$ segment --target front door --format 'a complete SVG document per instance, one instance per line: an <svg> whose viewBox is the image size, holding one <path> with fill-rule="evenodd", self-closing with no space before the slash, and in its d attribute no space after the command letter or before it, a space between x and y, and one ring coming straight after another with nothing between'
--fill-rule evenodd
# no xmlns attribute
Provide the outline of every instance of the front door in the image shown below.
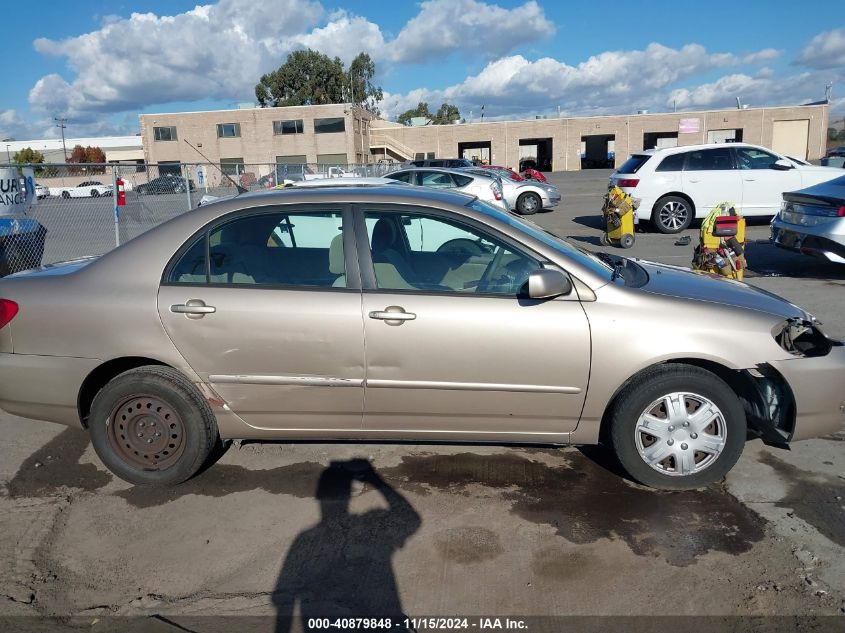
<svg viewBox="0 0 845 633"><path fill-rule="evenodd" d="M714 207L723 202L731 202L741 206L743 193L741 177L734 164L730 148L727 146L687 152L684 170L682 175L683 191L691 197L695 206L697 217L704 217Z"/></svg>
<svg viewBox="0 0 845 633"><path fill-rule="evenodd" d="M158 308L165 328L182 355L203 380L209 383L245 422L257 428L296 430L360 430L362 421L364 368L361 299L355 260L346 258L342 231L343 214L340 209L297 210L275 207L239 213L235 218L209 227L184 253L167 274L167 281L159 289Z"/></svg>
<svg viewBox="0 0 845 633"><path fill-rule="evenodd" d="M373 279L365 279L363 306L367 367L364 429L380 437L413 437L422 433L440 439L465 437L505 441L527 435L544 434L547 441L562 441L577 424L586 393L590 358L589 325L580 303L572 297L543 301L528 300L522 293L529 274L544 262L505 239L473 224L437 212L378 209L364 209L370 248L362 256L362 268L371 267Z"/></svg>
<svg viewBox="0 0 845 633"><path fill-rule="evenodd" d="M765 215L774 215L779 212L782 199L782 192L791 191L801 188L801 175L796 169L776 169L772 167L779 158L776 154L752 147L737 147L735 149L743 186L742 214L750 216Z"/></svg>

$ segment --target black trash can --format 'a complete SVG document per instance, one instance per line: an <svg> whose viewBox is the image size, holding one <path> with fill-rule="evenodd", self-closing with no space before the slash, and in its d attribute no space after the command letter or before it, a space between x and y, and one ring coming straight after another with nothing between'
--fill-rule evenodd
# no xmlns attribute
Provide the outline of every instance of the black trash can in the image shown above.
<svg viewBox="0 0 845 633"><path fill-rule="evenodd" d="M10 217L0 217L0 277L41 266L47 229L33 218Z"/></svg>

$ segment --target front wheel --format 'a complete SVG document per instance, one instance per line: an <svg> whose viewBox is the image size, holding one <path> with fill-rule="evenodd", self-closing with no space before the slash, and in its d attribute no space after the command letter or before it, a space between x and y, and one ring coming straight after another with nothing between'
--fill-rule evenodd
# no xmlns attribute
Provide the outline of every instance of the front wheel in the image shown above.
<svg viewBox="0 0 845 633"><path fill-rule="evenodd" d="M64 191L61 193L61 197L64 199L70 199L70 194L68 191Z"/></svg>
<svg viewBox="0 0 845 633"><path fill-rule="evenodd" d="M537 213L542 207L542 201L537 194L528 192L530 193L525 193L519 196L517 200L516 207L518 212L523 215L529 215Z"/></svg>
<svg viewBox="0 0 845 633"><path fill-rule="evenodd" d="M89 430L95 451L109 470L122 479L137 485L175 485L188 479L200 469L209 456L218 436L214 415L201 395L183 375L171 368L158 366L145 366L122 373L110 381L93 400L89 420Z"/></svg>
<svg viewBox="0 0 845 633"><path fill-rule="evenodd" d="M690 226L694 217L694 210L690 202L683 198L676 196L665 196L657 201L653 209L652 220L659 232L666 234L674 234L686 229Z"/></svg>
<svg viewBox="0 0 845 633"><path fill-rule="evenodd" d="M98 190L94 189L93 188L90 192L91 197L96 198L100 196L100 194Z"/></svg>
<svg viewBox="0 0 845 633"><path fill-rule="evenodd" d="M695 366L669 363L657 366L638 374L619 394L610 413L610 438L617 458L632 478L651 487L673 490L693 489L707 485L723 478L740 457L746 438L746 421L744 411L736 395L728 385L714 374Z"/></svg>

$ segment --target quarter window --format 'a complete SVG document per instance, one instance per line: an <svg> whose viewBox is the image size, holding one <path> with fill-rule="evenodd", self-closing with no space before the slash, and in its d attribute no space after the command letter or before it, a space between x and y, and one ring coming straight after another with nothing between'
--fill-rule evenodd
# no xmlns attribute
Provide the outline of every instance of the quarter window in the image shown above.
<svg viewBox="0 0 845 633"><path fill-rule="evenodd" d="M273 129L274 135L303 134L303 120L293 120L273 121Z"/></svg>
<svg viewBox="0 0 845 633"><path fill-rule="evenodd" d="M177 132L175 126L168 126L166 127L154 127L154 141L177 141Z"/></svg>
<svg viewBox="0 0 845 633"><path fill-rule="evenodd" d="M411 184L413 183L413 172L406 171L404 172L398 172L386 174L385 177L386 178L403 182Z"/></svg>
<svg viewBox="0 0 845 633"><path fill-rule="evenodd" d="M365 215L375 276L379 289L486 295L516 296L523 293L529 274L540 267L540 263L500 241L474 228L447 219L420 214L369 212Z"/></svg>
<svg viewBox="0 0 845 633"><path fill-rule="evenodd" d="M240 125L239 123L222 123L217 125L217 136L220 138L228 138L239 137L241 136Z"/></svg>
<svg viewBox="0 0 845 633"><path fill-rule="evenodd" d="M315 287L346 287L346 276L343 246L341 211L331 211L316 213L261 213L235 219L213 229L188 249L173 268L169 278L170 283L208 283L238 286L269 285Z"/></svg>
<svg viewBox="0 0 845 633"><path fill-rule="evenodd" d="M692 151L687 153L686 165L685 170L690 171L721 170L729 170L734 169L730 148L723 148Z"/></svg>

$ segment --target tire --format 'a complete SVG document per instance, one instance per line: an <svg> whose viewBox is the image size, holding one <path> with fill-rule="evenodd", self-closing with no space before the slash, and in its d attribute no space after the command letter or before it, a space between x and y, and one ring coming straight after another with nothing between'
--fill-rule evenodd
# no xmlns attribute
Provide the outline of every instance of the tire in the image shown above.
<svg viewBox="0 0 845 633"><path fill-rule="evenodd" d="M611 243L609 238L607 232L602 232L601 236L600 237L600 244L606 247L611 246Z"/></svg>
<svg viewBox="0 0 845 633"><path fill-rule="evenodd" d="M168 367L156 366L144 366L123 373L111 380L94 398L89 416L89 431L94 449L107 468L118 477L133 484L166 486L181 483L195 474L207 460L218 438L216 420L204 398L182 374Z"/></svg>
<svg viewBox="0 0 845 633"><path fill-rule="evenodd" d="M623 249L627 249L631 248L634 244L635 240L633 234L622 234L620 241L620 245Z"/></svg>
<svg viewBox="0 0 845 633"><path fill-rule="evenodd" d="M519 196L516 203L516 210L522 215L531 215L537 213L542 207L542 200L537 194L529 192L528 193L524 193Z"/></svg>
<svg viewBox="0 0 845 633"><path fill-rule="evenodd" d="M645 485L666 490L683 490L699 488L720 480L734 465L741 455L746 439L746 420L743 408L735 394L727 384L714 374L698 367L681 364L662 364L641 372L624 387L615 400L609 415L609 438L619 462L632 478ZM685 404L673 424L665 415L666 407L660 400L668 396L677 404L683 399ZM705 421L713 417L708 426L701 427L702 419L696 420L695 413L706 414Z"/></svg>
<svg viewBox="0 0 845 633"><path fill-rule="evenodd" d="M664 196L658 200L653 209L652 217L652 221L659 232L666 234L676 234L686 229L690 226L695 215L695 211L693 206L689 201L684 198L676 196Z"/></svg>
<svg viewBox="0 0 845 633"><path fill-rule="evenodd" d="M90 194L92 198L96 198L100 196L99 190L93 189L90 192Z"/></svg>
<svg viewBox="0 0 845 633"><path fill-rule="evenodd" d="M67 191L62 191L61 193L61 197L64 199L70 199L70 193Z"/></svg>

